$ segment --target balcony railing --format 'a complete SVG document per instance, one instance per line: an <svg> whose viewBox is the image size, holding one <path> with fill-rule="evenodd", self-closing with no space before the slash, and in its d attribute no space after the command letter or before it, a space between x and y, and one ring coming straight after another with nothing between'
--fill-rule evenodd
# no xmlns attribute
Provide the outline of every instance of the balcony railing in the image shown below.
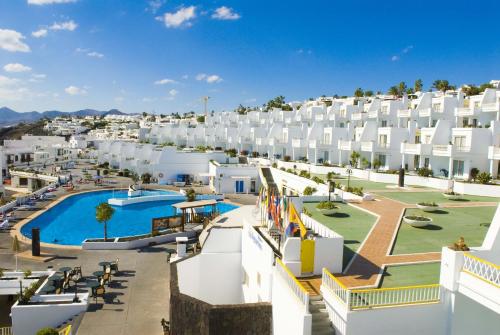
<svg viewBox="0 0 500 335"><path fill-rule="evenodd" d="M500 159L500 147L498 146L489 146L488 151L488 158L491 159Z"/></svg>
<svg viewBox="0 0 500 335"><path fill-rule="evenodd" d="M483 104L481 105L482 111L487 112L499 112L500 110L500 103L490 103L486 104Z"/></svg>
<svg viewBox="0 0 500 335"><path fill-rule="evenodd" d="M374 142L368 141L365 141L361 142L361 151L367 151L371 152L373 150Z"/></svg>
<svg viewBox="0 0 500 335"><path fill-rule="evenodd" d="M429 117L431 114L432 109L430 108L427 108L419 110L419 116L422 117Z"/></svg>
<svg viewBox="0 0 500 335"><path fill-rule="evenodd" d="M407 117L405 118L411 117L411 110L407 109L405 110L398 110L397 115L397 116L401 118L402 117Z"/></svg>
<svg viewBox="0 0 500 335"><path fill-rule="evenodd" d="M473 116L475 113L475 108L471 107L466 107L462 108L456 108L455 111L455 116L463 117L466 116Z"/></svg>
<svg viewBox="0 0 500 335"><path fill-rule="evenodd" d="M0 327L0 335L13 335L12 328L13 327Z"/></svg>
<svg viewBox="0 0 500 335"><path fill-rule="evenodd" d="M306 311L307 313L309 309L309 294L307 291L286 266L279 258L276 258L276 268L277 272L301 303Z"/></svg>
<svg viewBox="0 0 500 335"><path fill-rule="evenodd" d="M338 144L338 148L341 150L351 150L352 148L352 142L350 141L339 140Z"/></svg>
<svg viewBox="0 0 500 335"><path fill-rule="evenodd" d="M500 288L500 266L487 261L467 253L464 253L464 263L462 271L468 273L473 276L488 283Z"/></svg>
<svg viewBox="0 0 500 335"><path fill-rule="evenodd" d="M366 289L358 289L350 290L344 285L333 275L327 270L323 268L322 286L330 290L338 300L344 303L349 310L357 310L386 307L401 306L428 303L434 303L440 300L440 284L411 286L390 288Z"/></svg>

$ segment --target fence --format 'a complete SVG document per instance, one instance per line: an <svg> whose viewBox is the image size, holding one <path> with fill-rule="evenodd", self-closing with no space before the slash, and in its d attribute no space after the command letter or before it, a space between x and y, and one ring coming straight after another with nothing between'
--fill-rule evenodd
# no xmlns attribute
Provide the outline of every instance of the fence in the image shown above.
<svg viewBox="0 0 500 335"><path fill-rule="evenodd" d="M462 271L470 274L477 278L482 280L497 287L500 287L500 266L497 265L467 253L464 253L464 263Z"/></svg>
<svg viewBox="0 0 500 335"><path fill-rule="evenodd" d="M314 219L308 216L303 213L301 213L301 218L303 222L306 227L311 229L316 233L323 237L332 238L342 238L342 236L341 236L335 232Z"/></svg>
<svg viewBox="0 0 500 335"><path fill-rule="evenodd" d="M349 310L355 310L375 308L408 305L438 302L440 299L440 285L438 284L388 288L364 289L358 289L350 290L344 285L333 275L327 270L323 268L322 286L330 290L340 301L344 303Z"/></svg>
<svg viewBox="0 0 500 335"><path fill-rule="evenodd" d="M0 335L13 335L12 328L13 327L0 327Z"/></svg>
<svg viewBox="0 0 500 335"><path fill-rule="evenodd" d="M281 278L285 281L287 285L293 292L296 297L297 297L304 307L305 311L308 312L309 306L309 294L307 291L291 272L282 261L278 258L276 258L276 269Z"/></svg>

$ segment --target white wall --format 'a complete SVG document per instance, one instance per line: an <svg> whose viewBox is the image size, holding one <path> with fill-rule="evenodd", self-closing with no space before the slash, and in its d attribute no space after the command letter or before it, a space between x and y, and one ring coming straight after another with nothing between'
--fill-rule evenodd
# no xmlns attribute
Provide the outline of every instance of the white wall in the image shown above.
<svg viewBox="0 0 500 335"><path fill-rule="evenodd" d="M481 196L488 196L500 198L500 186L492 185L475 184L469 183L457 182L455 181L453 185L453 191L462 194L476 195Z"/></svg>
<svg viewBox="0 0 500 335"><path fill-rule="evenodd" d="M498 334L500 327L500 315L483 306L461 294L455 294L454 311L452 315L451 334L456 335L485 334Z"/></svg>
<svg viewBox="0 0 500 335"><path fill-rule="evenodd" d="M310 335L312 326L312 315L305 311L304 307L286 283L275 270L273 283L272 294L273 326L273 335Z"/></svg>
<svg viewBox="0 0 500 335"><path fill-rule="evenodd" d="M272 249L257 232L253 227L247 225L243 228L242 237L242 259L241 257L243 271L248 275L248 283L243 285L243 293L245 303L250 303L264 301L271 302L272 276L274 257L274 253Z"/></svg>

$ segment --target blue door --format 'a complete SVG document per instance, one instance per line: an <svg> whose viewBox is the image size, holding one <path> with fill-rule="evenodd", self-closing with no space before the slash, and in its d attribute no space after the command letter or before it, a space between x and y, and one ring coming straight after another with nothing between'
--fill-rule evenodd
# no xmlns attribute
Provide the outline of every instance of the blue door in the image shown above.
<svg viewBox="0 0 500 335"><path fill-rule="evenodd" d="M235 189L236 193L243 193L243 181L239 181L241 180L235 182Z"/></svg>

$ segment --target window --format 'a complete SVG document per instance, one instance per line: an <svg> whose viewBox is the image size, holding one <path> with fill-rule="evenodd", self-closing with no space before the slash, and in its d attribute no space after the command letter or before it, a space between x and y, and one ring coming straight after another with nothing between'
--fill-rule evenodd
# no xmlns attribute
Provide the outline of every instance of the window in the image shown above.
<svg viewBox="0 0 500 335"><path fill-rule="evenodd" d="M389 113L388 112L388 106L382 106L381 108L381 112L385 114Z"/></svg>
<svg viewBox="0 0 500 335"><path fill-rule="evenodd" d="M249 286L249 277L246 271L245 270L244 268L243 271L243 285Z"/></svg>
<svg viewBox="0 0 500 335"><path fill-rule="evenodd" d="M415 138L415 143L417 144L421 143L420 135L416 135Z"/></svg>
<svg viewBox="0 0 500 335"><path fill-rule="evenodd" d="M386 155L379 155L378 158L379 158L380 166L381 167L385 167L386 165Z"/></svg>
<svg viewBox="0 0 500 335"><path fill-rule="evenodd" d="M331 141L330 134L331 133L325 133L324 136L324 144L330 144L330 139Z"/></svg>
<svg viewBox="0 0 500 335"><path fill-rule="evenodd" d="M383 135L379 135L379 145L382 147L387 147L387 135L385 134Z"/></svg>
<svg viewBox="0 0 500 335"><path fill-rule="evenodd" d="M435 112L441 112L441 103L436 103L432 104L432 107Z"/></svg>
<svg viewBox="0 0 500 335"><path fill-rule="evenodd" d="M424 166L425 168L429 168L430 163L430 159L429 158L425 158L424 161Z"/></svg>
<svg viewBox="0 0 500 335"><path fill-rule="evenodd" d="M461 148L466 147L466 136L456 136L454 137L453 138L453 144L457 147Z"/></svg>
<svg viewBox="0 0 500 335"><path fill-rule="evenodd" d="M381 127L387 127L387 120L382 120L381 123Z"/></svg>
<svg viewBox="0 0 500 335"><path fill-rule="evenodd" d="M464 161L460 160L454 160L453 163L453 175L456 176L460 177L463 176L464 170Z"/></svg>

